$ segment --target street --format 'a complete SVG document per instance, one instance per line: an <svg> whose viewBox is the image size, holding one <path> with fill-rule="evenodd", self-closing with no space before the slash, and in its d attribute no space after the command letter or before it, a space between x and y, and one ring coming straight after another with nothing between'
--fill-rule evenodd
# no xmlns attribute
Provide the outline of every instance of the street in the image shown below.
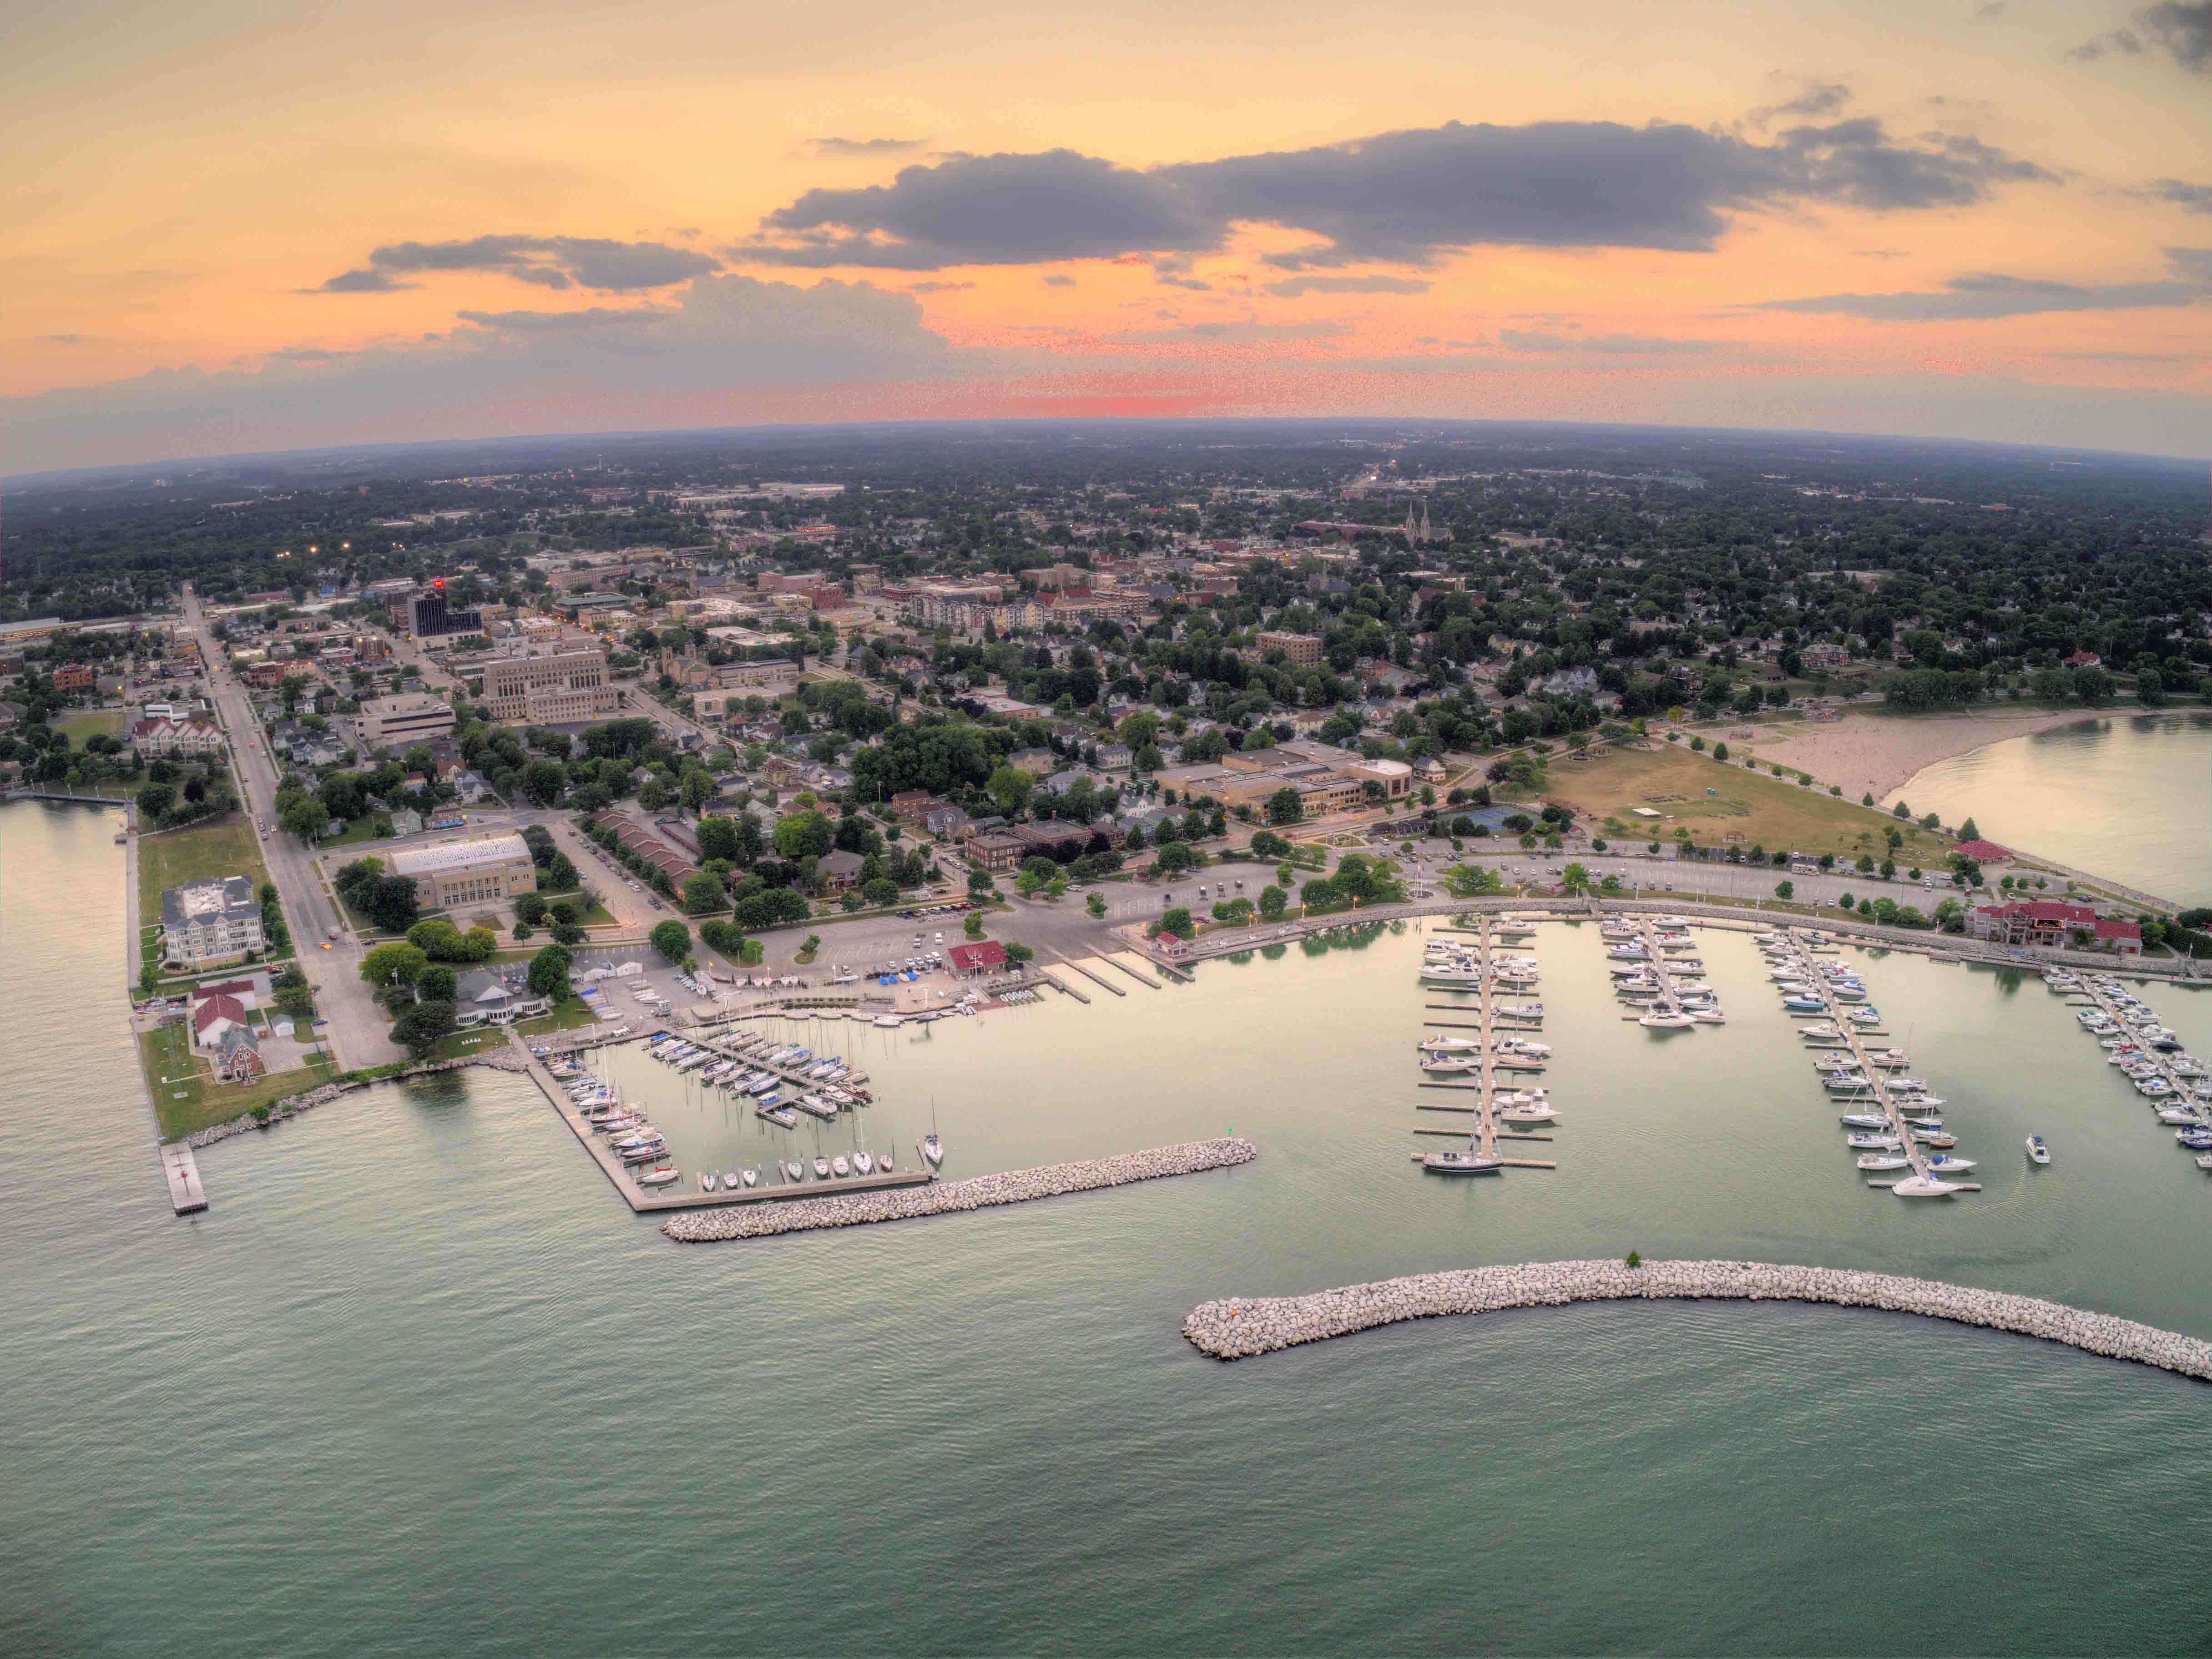
<svg viewBox="0 0 2212 1659"><path fill-rule="evenodd" d="M317 1010L324 1023L323 1040L341 1070L370 1066L403 1059L405 1054L387 1038L391 1019L358 974L363 949L315 874L313 850L276 829L263 832L262 823L274 821L272 804L278 778L241 685L229 670L222 645L212 637L196 592L187 583L182 595L186 623L198 636L208 671L209 687L227 734L245 809L293 935L299 963L314 989ZM332 928L340 930L338 940L328 940Z"/></svg>

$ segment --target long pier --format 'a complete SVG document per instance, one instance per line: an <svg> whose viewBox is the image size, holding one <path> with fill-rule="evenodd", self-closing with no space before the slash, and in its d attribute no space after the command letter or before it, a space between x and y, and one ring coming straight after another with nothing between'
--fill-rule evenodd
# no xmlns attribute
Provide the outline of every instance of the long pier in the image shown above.
<svg viewBox="0 0 2212 1659"><path fill-rule="evenodd" d="M1911 1134L1911 1127L1884 1075L1886 1068L1871 1060L1856 1024L1844 1012L1849 1006L1836 995L1832 984L1825 975L1808 966L1805 978L1824 1004L1830 1022L1841 1035L1842 1043L1868 1079L1872 1097L1889 1124L1889 1132L1900 1141L1912 1176L1925 1178L1930 1174L1926 1152ZM1814 949L1794 927L1786 933L1792 949L1809 965ZM1864 1097L1835 1095L1826 1090L1823 1083L1823 1093L1830 1102L1843 1098L1859 1099ZM1980 1191L1979 1182L1957 1182L1960 1190ZM1868 1181L1869 1188L1887 1190L1893 1182Z"/></svg>
<svg viewBox="0 0 2212 1659"><path fill-rule="evenodd" d="M738 1060L755 1069L771 1073L784 1080L808 1089L818 1088L825 1083L833 1087L866 1084L867 1073L852 1070L826 1079L805 1075L805 1067L820 1062L822 1056L816 1056L799 1066L772 1062L742 1052L747 1045L732 1037L713 1037L700 1032L682 1034L679 1040L706 1048L726 1059Z"/></svg>
<svg viewBox="0 0 2212 1659"><path fill-rule="evenodd" d="M2202 1106L2191 1092L2198 1079L2186 1077L2172 1069L2172 1063L2165 1054L2136 1037L2140 1052L2173 1091L2166 1100L2179 1105L2185 1105L2202 1113ZM2085 976L2081 981L2078 992L2069 994L2084 996L2112 1021L2119 1032L2135 1037L2134 1028L2104 989Z"/></svg>
<svg viewBox="0 0 2212 1659"><path fill-rule="evenodd" d="M197 1167L192 1149L180 1142L164 1144L161 1149L161 1162L174 1213L179 1216L207 1210L210 1206Z"/></svg>

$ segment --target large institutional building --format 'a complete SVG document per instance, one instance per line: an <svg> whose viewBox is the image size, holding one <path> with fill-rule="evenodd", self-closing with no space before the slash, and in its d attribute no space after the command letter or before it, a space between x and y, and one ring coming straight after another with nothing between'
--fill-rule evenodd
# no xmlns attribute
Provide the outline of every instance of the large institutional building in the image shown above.
<svg viewBox="0 0 2212 1659"><path fill-rule="evenodd" d="M452 734L457 722L453 708L441 698L422 693L405 693L367 700L362 703L359 718L363 742L371 749L403 748Z"/></svg>
<svg viewBox="0 0 2212 1659"><path fill-rule="evenodd" d="M415 878L418 902L423 909L447 909L471 904L500 903L536 886L536 872L528 848L520 835L511 834L402 849L389 855L393 874Z"/></svg>
<svg viewBox="0 0 2212 1659"><path fill-rule="evenodd" d="M586 722L616 713L617 706L607 668L606 650L593 647L555 651L538 655L495 659L484 667L483 696L494 719L507 724L551 726Z"/></svg>
<svg viewBox="0 0 2212 1659"><path fill-rule="evenodd" d="M261 909L253 882L242 875L204 880L165 890L161 893L162 958L195 970L237 959L264 948Z"/></svg>

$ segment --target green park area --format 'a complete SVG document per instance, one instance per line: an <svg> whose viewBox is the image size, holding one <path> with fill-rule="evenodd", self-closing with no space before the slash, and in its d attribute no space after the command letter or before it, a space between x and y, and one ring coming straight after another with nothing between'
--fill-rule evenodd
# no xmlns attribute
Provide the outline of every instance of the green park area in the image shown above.
<svg viewBox="0 0 2212 1659"><path fill-rule="evenodd" d="M68 738L72 750L82 750L86 738L94 736L117 737L122 733L127 716L126 711L118 708L76 711L53 722L53 729Z"/></svg>
<svg viewBox="0 0 2212 1659"><path fill-rule="evenodd" d="M1781 778L1674 744L1643 750L1611 747L1584 761L1556 755L1548 759L1541 795L1571 807L1599 835L1625 844L1677 842L1680 828L1700 846L1729 845L1842 857L1883 856L1887 829L1903 837L1894 860L1901 865L1941 866L1948 852L1945 842L1917 824L1830 794L1820 785L1802 786L1791 773ZM1638 808L1658 814L1655 818L1638 816Z"/></svg>

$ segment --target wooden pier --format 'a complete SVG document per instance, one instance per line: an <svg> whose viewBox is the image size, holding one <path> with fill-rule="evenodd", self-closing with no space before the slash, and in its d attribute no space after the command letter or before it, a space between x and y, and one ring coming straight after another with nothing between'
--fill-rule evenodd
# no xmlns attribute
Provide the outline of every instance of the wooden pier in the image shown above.
<svg viewBox="0 0 2212 1659"><path fill-rule="evenodd" d="M1127 994L1122 988L1109 981L1073 959L1062 958L1063 965L1118 998L1126 997Z"/></svg>

